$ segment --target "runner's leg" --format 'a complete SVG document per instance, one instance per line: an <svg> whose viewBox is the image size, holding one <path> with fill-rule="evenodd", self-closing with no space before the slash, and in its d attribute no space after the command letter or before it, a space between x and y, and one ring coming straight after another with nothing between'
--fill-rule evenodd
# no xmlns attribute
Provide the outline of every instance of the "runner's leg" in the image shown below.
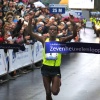
<svg viewBox="0 0 100 100"><path fill-rule="evenodd" d="M60 90L61 82L61 78L58 76L56 76L52 78L52 86L51 90L53 94L54 95L58 95L58 94Z"/></svg>
<svg viewBox="0 0 100 100"><path fill-rule="evenodd" d="M43 76L43 81L46 93L46 100L52 100L51 91L51 78L47 76Z"/></svg>

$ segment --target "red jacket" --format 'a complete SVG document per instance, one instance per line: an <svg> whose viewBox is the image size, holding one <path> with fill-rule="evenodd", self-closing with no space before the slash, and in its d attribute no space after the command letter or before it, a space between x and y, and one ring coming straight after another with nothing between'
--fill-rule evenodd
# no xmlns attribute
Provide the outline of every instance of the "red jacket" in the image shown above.
<svg viewBox="0 0 100 100"><path fill-rule="evenodd" d="M4 38L0 36L0 43L3 43L4 42Z"/></svg>

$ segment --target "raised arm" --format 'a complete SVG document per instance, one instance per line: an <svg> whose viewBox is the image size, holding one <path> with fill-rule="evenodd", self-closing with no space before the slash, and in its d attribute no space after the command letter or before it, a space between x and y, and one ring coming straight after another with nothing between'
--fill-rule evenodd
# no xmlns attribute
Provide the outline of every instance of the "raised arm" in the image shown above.
<svg viewBox="0 0 100 100"><path fill-rule="evenodd" d="M31 37L36 39L42 43L43 45L45 41L45 39L43 36L39 36L39 35L33 32L32 31L32 21L33 15L30 15L29 21L28 25L27 30Z"/></svg>
<svg viewBox="0 0 100 100"><path fill-rule="evenodd" d="M77 35L77 26L74 24L76 23L72 24L73 28L73 34L65 37L61 37L60 40L60 42L65 42L70 41L70 40L75 38Z"/></svg>

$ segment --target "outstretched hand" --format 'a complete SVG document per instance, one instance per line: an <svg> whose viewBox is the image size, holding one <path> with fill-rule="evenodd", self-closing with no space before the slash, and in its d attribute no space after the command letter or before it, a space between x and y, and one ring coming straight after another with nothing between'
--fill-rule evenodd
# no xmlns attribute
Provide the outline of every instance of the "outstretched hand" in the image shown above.
<svg viewBox="0 0 100 100"><path fill-rule="evenodd" d="M77 35L77 27L78 29L77 25L73 25L73 36L76 37Z"/></svg>
<svg viewBox="0 0 100 100"><path fill-rule="evenodd" d="M19 25L23 25L24 21L25 20L20 19L17 24Z"/></svg>

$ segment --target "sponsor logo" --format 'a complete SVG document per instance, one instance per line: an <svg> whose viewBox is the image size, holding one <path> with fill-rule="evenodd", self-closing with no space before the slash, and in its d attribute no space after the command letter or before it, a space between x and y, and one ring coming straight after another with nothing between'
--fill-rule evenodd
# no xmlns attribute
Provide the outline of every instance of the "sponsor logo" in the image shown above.
<svg viewBox="0 0 100 100"><path fill-rule="evenodd" d="M12 52L12 63L14 63L16 59L16 53Z"/></svg>
<svg viewBox="0 0 100 100"><path fill-rule="evenodd" d="M36 48L36 57L39 53L39 43L37 43Z"/></svg>

